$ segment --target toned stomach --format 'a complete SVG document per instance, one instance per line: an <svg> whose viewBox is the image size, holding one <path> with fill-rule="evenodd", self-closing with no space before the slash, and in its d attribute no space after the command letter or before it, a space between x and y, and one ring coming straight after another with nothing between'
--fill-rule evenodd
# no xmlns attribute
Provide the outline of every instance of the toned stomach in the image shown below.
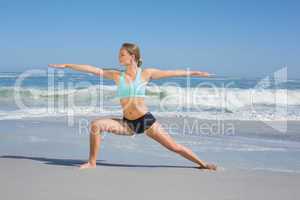
<svg viewBox="0 0 300 200"><path fill-rule="evenodd" d="M123 109L123 116L128 119L132 119L130 120L136 119L142 116L149 111L148 110L148 109L146 105L145 106L144 98L142 97L132 97L128 98L125 98L120 100L121 105Z"/></svg>

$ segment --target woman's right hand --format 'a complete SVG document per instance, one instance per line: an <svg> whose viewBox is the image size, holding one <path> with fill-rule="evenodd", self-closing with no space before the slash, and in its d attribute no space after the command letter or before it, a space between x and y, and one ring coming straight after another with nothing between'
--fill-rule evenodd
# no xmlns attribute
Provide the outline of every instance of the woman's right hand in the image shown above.
<svg viewBox="0 0 300 200"><path fill-rule="evenodd" d="M49 67L60 68L66 68L67 66L67 64L48 64Z"/></svg>

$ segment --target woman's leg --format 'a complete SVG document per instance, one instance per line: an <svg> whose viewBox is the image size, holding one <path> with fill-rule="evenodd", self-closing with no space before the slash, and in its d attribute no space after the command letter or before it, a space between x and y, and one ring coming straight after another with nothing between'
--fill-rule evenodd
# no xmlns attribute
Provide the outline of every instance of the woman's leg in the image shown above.
<svg viewBox="0 0 300 200"><path fill-rule="evenodd" d="M134 134L132 130L130 129L126 123L124 123L122 119L114 118L100 118L93 120L90 124L90 145L89 162L85 163L80 166L81 169L88 168L92 168L96 167L96 161L99 148L101 141L101 135L102 131L109 132L119 135L132 135Z"/></svg>
<svg viewBox="0 0 300 200"><path fill-rule="evenodd" d="M176 143L174 139L166 132L160 124L156 121L150 128L145 131L148 136L161 144L168 149L174 152L199 165L199 168L216 170L216 166L212 164L207 164L203 161L198 158L196 154L195 154L188 148L182 145Z"/></svg>

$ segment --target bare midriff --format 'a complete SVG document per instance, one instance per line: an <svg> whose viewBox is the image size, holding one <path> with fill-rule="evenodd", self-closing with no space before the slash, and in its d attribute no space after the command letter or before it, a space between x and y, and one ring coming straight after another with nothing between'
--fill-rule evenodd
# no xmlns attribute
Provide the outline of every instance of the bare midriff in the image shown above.
<svg viewBox="0 0 300 200"><path fill-rule="evenodd" d="M123 109L123 116L128 119L133 120L138 118L142 116L149 111L144 101L144 97L129 97L127 98L120 99L120 102Z"/></svg>

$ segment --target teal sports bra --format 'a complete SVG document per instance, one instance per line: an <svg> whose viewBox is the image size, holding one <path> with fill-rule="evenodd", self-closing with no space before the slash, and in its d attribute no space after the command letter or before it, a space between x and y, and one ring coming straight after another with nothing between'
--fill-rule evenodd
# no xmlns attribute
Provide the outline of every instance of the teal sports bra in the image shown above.
<svg viewBox="0 0 300 200"><path fill-rule="evenodd" d="M139 66L137 72L135 79L128 85L128 83L126 83L125 74L125 72L121 72L121 73L118 86L117 85L116 97L120 99L128 97L145 97L145 90L146 82L142 81L141 76L141 72L142 70Z"/></svg>

